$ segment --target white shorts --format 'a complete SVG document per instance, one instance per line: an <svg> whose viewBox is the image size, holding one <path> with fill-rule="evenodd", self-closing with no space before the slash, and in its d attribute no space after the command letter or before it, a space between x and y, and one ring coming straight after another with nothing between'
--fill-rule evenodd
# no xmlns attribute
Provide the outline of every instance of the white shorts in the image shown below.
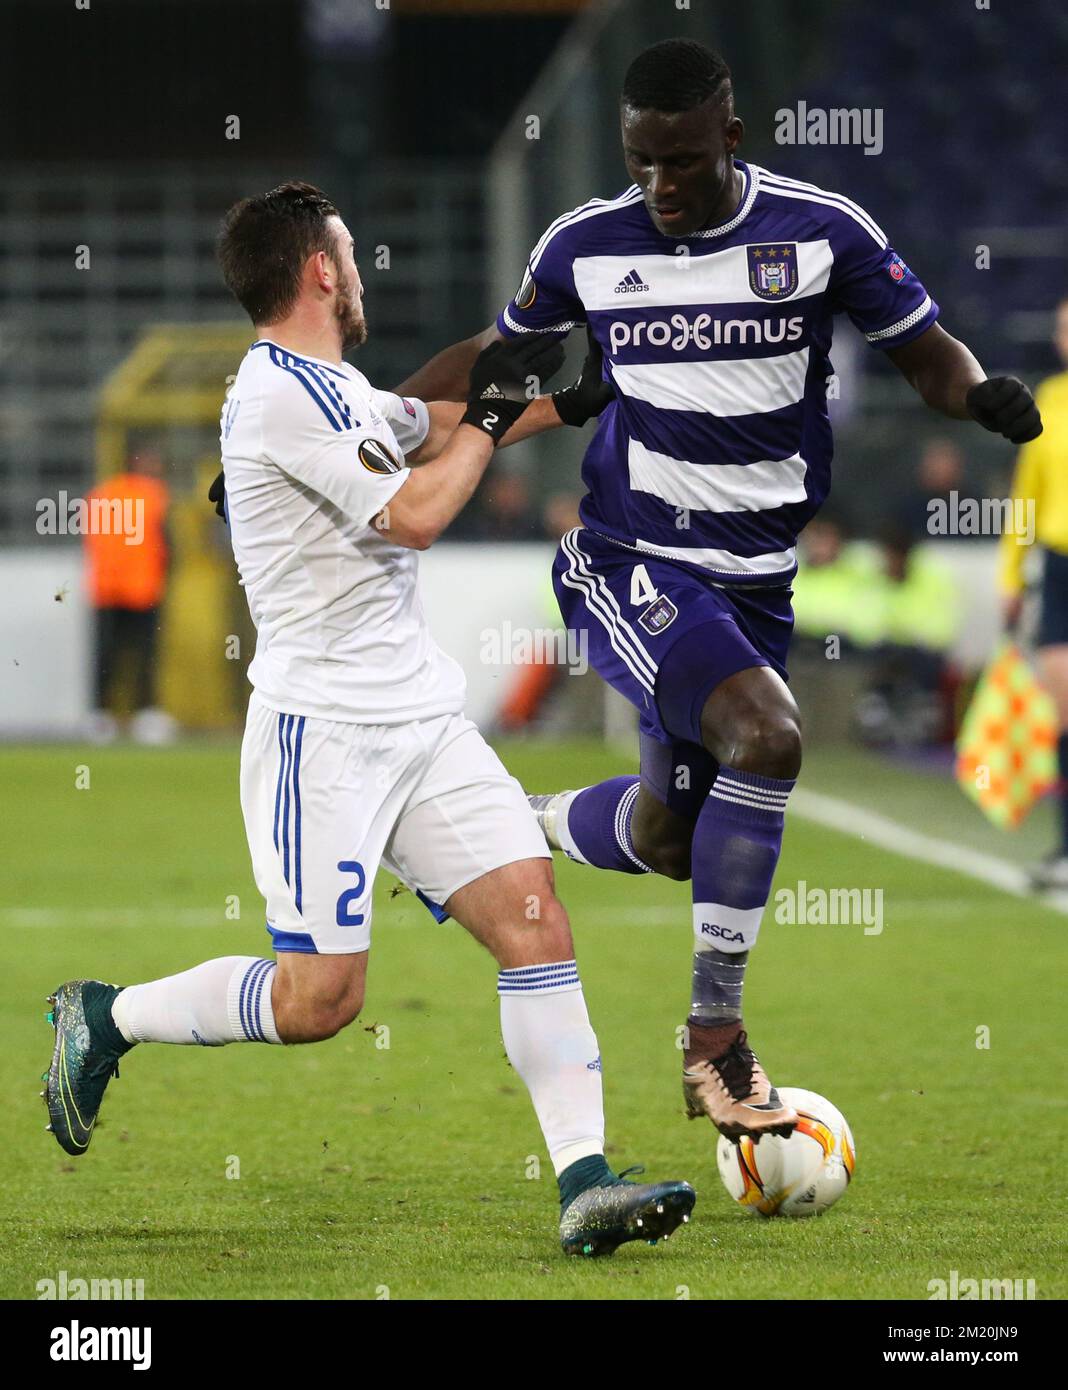
<svg viewBox="0 0 1068 1390"><path fill-rule="evenodd" d="M369 949L373 883L380 864L433 903L442 906L455 891L494 869L522 859L550 857L550 852L521 788L470 720L460 713L402 725L365 725L283 714L269 708L253 693L249 705L241 755L240 795L255 878L267 906L267 923L276 952L345 954Z"/></svg>

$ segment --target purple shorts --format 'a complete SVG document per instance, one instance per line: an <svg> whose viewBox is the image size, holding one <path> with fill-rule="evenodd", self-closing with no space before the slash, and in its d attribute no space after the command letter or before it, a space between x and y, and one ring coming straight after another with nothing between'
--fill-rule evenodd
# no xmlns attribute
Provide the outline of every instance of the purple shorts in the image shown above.
<svg viewBox="0 0 1068 1390"><path fill-rule="evenodd" d="M662 802L687 814L682 804L706 795L717 766L701 746L700 715L708 696L724 679L753 666L769 666L786 680L786 657L793 624L790 586L724 588L684 565L624 547L587 528L577 528L563 536L552 571L555 590L566 627L583 635L590 665L639 710L642 739L642 777ZM693 796L672 795L672 773L680 756L694 764L688 780ZM663 757L654 745L678 751ZM693 785L707 781L702 793Z"/></svg>

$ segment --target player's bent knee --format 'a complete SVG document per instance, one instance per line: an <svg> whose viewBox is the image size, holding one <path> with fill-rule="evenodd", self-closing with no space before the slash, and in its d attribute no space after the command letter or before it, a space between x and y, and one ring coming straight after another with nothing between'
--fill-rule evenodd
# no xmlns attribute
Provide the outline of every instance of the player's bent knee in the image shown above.
<svg viewBox="0 0 1068 1390"><path fill-rule="evenodd" d="M272 996L276 1028L284 1043L300 1043L322 1041L332 1037L356 1019L363 1005L366 955L352 957L304 957L298 962L291 957L282 956Z"/></svg>
<svg viewBox="0 0 1068 1390"><path fill-rule="evenodd" d="M509 926L504 933L497 953L502 969L537 964L544 964L573 959L575 953L567 911L551 889L528 899L528 907L521 921Z"/></svg>
<svg viewBox="0 0 1068 1390"><path fill-rule="evenodd" d="M317 998L294 1001L280 1016L276 1010L276 1027L284 1043L302 1043L322 1041L334 1037L357 1018L362 1007L362 993L339 999Z"/></svg>
<svg viewBox="0 0 1068 1390"><path fill-rule="evenodd" d="M567 912L556 895L551 861L546 857L514 862L492 871L451 895L445 905L454 918L490 951L502 969L507 969L574 959L574 950Z"/></svg>
<svg viewBox="0 0 1068 1390"><path fill-rule="evenodd" d="M794 779L800 771L802 756L802 739L799 719L789 710L760 711L750 710L734 722L725 738L721 734L714 750L722 763L738 770L775 778Z"/></svg>
<svg viewBox="0 0 1068 1390"><path fill-rule="evenodd" d="M311 1022L322 1038L333 1037L349 1025L358 1017L363 1005L363 989L354 987L341 995L317 1001L314 1010Z"/></svg>
<svg viewBox="0 0 1068 1390"><path fill-rule="evenodd" d="M539 960L530 963L539 963L570 959L575 955L568 915L563 905L553 892L542 898L537 915L529 920L522 932L522 937L535 948Z"/></svg>
<svg viewBox="0 0 1068 1390"><path fill-rule="evenodd" d="M701 711L700 728L703 747L723 766L773 778L792 779L799 774L802 759L801 717L794 698L783 680L766 666L745 669L722 682L709 695Z"/></svg>
<svg viewBox="0 0 1068 1390"><path fill-rule="evenodd" d="M787 778L796 777L801 765L802 748L800 724L787 713L762 717L749 732L745 741L745 752L747 769L770 777Z"/></svg>

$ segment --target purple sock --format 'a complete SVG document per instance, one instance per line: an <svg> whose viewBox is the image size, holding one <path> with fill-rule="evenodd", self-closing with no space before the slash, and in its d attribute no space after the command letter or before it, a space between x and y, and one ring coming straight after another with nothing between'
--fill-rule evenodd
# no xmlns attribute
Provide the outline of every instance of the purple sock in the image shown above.
<svg viewBox="0 0 1068 1390"><path fill-rule="evenodd" d="M652 872L635 854L630 835L630 821L640 782L640 777L633 775L616 777L579 791L568 804L566 814L558 828L561 844L570 857L597 867L612 869L631 874Z"/></svg>
<svg viewBox="0 0 1068 1390"><path fill-rule="evenodd" d="M741 1019L741 995L748 952L755 943L781 849L785 803L795 781L770 778L723 766L705 801L695 828L692 855L693 918L695 937L691 1021L709 1025Z"/></svg>

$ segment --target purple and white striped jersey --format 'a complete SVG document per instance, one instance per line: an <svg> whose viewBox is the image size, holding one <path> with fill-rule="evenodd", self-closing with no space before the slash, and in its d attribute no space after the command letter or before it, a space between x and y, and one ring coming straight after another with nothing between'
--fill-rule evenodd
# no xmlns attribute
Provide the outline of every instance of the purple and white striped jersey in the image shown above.
<svg viewBox="0 0 1068 1390"><path fill-rule="evenodd" d="M826 399L833 317L844 310L872 344L885 349L906 343L933 324L939 309L867 212L843 196L736 161L746 183L741 202L731 219L683 238L664 235L654 227L636 184L612 200L594 200L556 219L533 249L521 288L497 320L505 337L531 331L565 332L587 321L600 344L618 399L605 411L583 462L582 523L624 545L699 567L717 582L782 585L794 575L796 536L827 496L833 447Z"/></svg>

